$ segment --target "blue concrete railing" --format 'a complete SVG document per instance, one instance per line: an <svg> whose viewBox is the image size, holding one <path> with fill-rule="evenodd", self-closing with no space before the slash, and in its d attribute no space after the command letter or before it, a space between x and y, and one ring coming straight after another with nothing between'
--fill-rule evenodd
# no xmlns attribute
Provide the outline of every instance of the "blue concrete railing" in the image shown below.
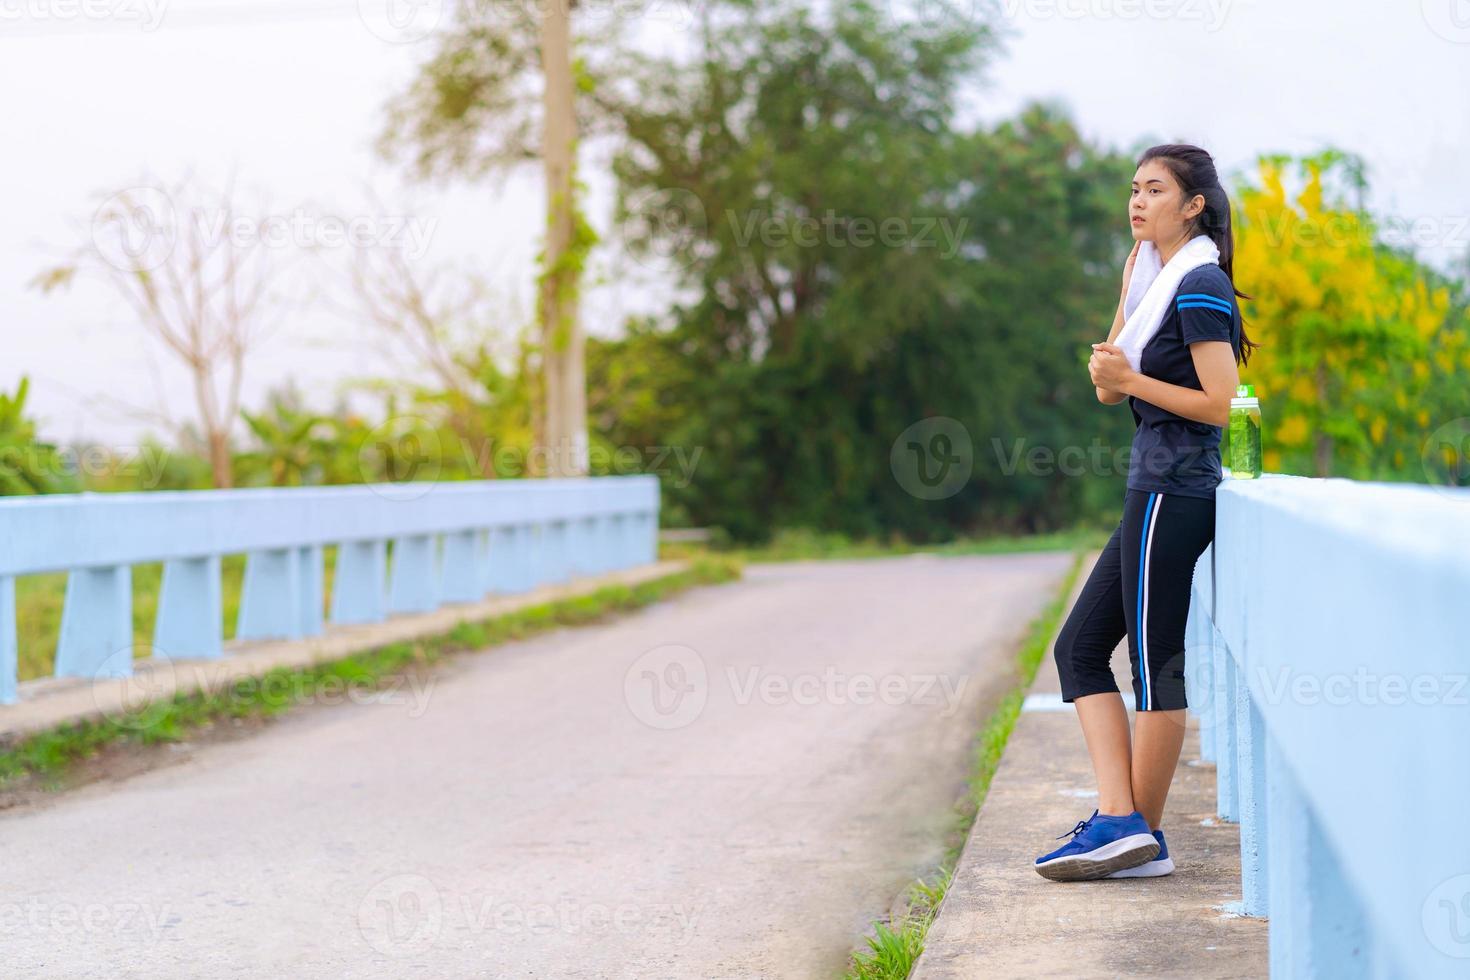
<svg viewBox="0 0 1470 980"><path fill-rule="evenodd" d="M1202 756L1217 763L1218 817L1240 825L1243 915L1268 916L1272 977L1470 977L1470 629L1470 490L1267 475L1259 481L1226 481L1217 492L1216 538L1196 567L1188 633L1189 701L1200 717Z"/></svg>
<svg viewBox="0 0 1470 980"><path fill-rule="evenodd" d="M330 622L371 624L396 613L431 611L444 603L476 601L490 594L525 592L537 586L651 562L656 558L659 488L656 476L633 476L566 480L518 480L307 488L64 495L0 499L0 704L17 700L17 642L14 586L17 575L65 571L68 575L54 674L86 678L131 676L133 657L131 565L146 562L165 563L152 648L171 658L211 658L223 655L220 561L225 554L247 554L235 636L244 639L296 639L320 634L324 629L323 546L337 545Z"/></svg>

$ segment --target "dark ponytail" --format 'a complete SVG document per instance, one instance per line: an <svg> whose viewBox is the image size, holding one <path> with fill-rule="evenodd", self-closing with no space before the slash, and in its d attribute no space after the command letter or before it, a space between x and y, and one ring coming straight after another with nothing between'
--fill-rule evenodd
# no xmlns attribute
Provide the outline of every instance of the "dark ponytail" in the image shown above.
<svg viewBox="0 0 1470 980"><path fill-rule="evenodd" d="M1138 167L1151 160L1158 160L1172 175L1183 191L1183 200L1187 202L1197 195L1204 196L1205 208L1194 218L1189 237L1205 233L1219 249L1219 265L1230 280L1235 296L1244 299L1252 298L1235 287L1233 271L1234 241L1229 198L1218 176L1214 162L1209 153L1200 147L1188 144L1162 144L1147 148L1138 161ZM1247 364L1252 350L1260 345L1252 342L1246 334L1242 315L1240 363Z"/></svg>

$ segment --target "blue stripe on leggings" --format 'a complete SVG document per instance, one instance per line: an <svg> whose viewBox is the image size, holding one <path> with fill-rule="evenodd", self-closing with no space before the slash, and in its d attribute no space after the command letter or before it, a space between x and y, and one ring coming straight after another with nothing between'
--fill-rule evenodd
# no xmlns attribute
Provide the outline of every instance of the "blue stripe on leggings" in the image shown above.
<svg viewBox="0 0 1470 980"><path fill-rule="evenodd" d="M1143 688L1142 707L1145 711L1148 707L1148 686L1144 659L1145 651L1146 625L1143 621L1143 601L1149 525L1157 493L1150 493L1142 524L1139 558L1138 562L1139 580L1137 592L1136 627L1139 662L1138 673Z"/></svg>

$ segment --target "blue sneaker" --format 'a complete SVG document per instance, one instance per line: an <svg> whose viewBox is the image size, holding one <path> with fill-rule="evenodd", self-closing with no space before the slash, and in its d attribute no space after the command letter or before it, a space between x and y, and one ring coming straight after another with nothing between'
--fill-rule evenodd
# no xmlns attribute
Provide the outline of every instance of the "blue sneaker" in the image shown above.
<svg viewBox="0 0 1470 980"><path fill-rule="evenodd" d="M1107 877L1111 878L1144 877L1164 876L1173 872L1174 866L1169 854L1162 830L1154 830L1153 835L1158 840L1160 849L1156 857L1144 864L1114 872Z"/></svg>
<svg viewBox="0 0 1470 980"><path fill-rule="evenodd" d="M1067 844L1037 859L1034 864L1037 872L1048 879L1062 881L1099 879L1108 876L1116 871L1136 867L1152 860L1158 854L1161 844L1150 831L1143 816L1136 810L1125 816L1102 815L1095 809L1091 817L1078 823L1070 833L1073 837Z"/></svg>

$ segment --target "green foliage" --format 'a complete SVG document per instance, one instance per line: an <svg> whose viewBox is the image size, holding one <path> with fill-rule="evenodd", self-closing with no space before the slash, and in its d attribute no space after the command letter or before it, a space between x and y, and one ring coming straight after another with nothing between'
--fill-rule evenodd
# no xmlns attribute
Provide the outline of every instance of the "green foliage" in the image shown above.
<svg viewBox="0 0 1470 980"><path fill-rule="evenodd" d="M0 392L0 496L15 496L73 491L79 486L74 467L65 461L54 445L37 439L35 420L26 416L25 405L29 390L29 378L22 375L14 395Z"/></svg>
<svg viewBox="0 0 1470 980"><path fill-rule="evenodd" d="M1255 298L1245 306L1253 339L1264 343L1241 381L1255 384L1263 409L1265 470L1315 476L1423 482L1429 478L1420 451L1432 429L1464 417L1464 392L1470 376L1470 323L1463 286L1427 269L1411 252L1384 244L1377 219L1358 203L1368 188L1362 162L1342 151L1328 150L1298 159L1277 155L1261 156L1253 179L1241 182L1237 262L1242 289Z"/></svg>
<svg viewBox="0 0 1470 980"><path fill-rule="evenodd" d="M637 105L621 107L634 145L614 162L621 185L620 215L637 254L666 256L696 299L675 309L661 335L642 328L589 363L594 417L611 421L610 442L681 446L701 459L692 482L681 487L664 474L665 497L694 523L723 526L738 540L761 541L777 526L801 526L866 538L896 532L921 542L986 531L1029 532L1067 526L1116 504L1118 470L1068 476L1011 466L1016 450L1104 444L1110 461L1132 438L1127 412L1098 406L1084 366L1087 343L1103 338L1128 242L1119 231L1131 161L1090 148L1060 113L1039 105L991 132L961 133L953 125L952 93L991 49L993 31L958 22L897 29L864 3L837 8L829 26L802 4L776 4L720 20L706 43L703 62L681 69L659 59L643 65ZM972 441L974 473L960 494L923 501L907 492L890 467L890 448L909 425L940 415L958 420ZM639 403L621 383L648 360L679 366L658 376L657 407L624 424L614 408ZM859 245L864 227L898 231ZM822 229L801 242L798 229Z"/></svg>

